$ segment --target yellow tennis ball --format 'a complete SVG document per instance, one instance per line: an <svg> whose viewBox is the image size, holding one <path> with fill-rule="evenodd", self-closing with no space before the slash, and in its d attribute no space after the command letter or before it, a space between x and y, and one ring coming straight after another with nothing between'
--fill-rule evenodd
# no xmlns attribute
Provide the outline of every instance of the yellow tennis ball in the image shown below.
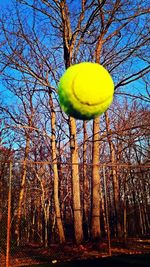
<svg viewBox="0 0 150 267"><path fill-rule="evenodd" d="M76 64L68 68L62 76L59 83L58 88L58 93L61 107L67 114L77 119L85 120L89 120L99 116L107 110L111 103L113 99L114 89L114 84L112 79L110 75L106 69L101 65L96 63L86 62Z"/></svg>

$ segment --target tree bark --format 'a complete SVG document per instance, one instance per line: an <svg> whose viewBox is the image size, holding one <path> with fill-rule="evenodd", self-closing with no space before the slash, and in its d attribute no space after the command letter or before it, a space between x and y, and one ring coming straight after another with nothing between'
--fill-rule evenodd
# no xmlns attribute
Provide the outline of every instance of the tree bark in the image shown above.
<svg viewBox="0 0 150 267"><path fill-rule="evenodd" d="M124 198L123 213L123 222L124 236L124 243L126 243L127 239L127 195L126 190L127 192L126 187L126 182L127 184L126 179L126 175L124 175Z"/></svg>
<svg viewBox="0 0 150 267"><path fill-rule="evenodd" d="M99 152L100 148L99 133L99 126L100 120L101 119L97 118L93 120L93 138L92 165L92 210L91 229L91 238L95 240L95 239L99 239L101 234L100 223L100 176L99 165L100 157L99 159L100 154Z"/></svg>
<svg viewBox="0 0 150 267"><path fill-rule="evenodd" d="M26 142L25 153L23 165L23 170L22 174L21 185L19 197L18 209L17 212L16 227L15 232L16 236L17 246L21 245L20 244L20 226L22 211L22 206L24 197L25 189L26 180L27 168L27 163L26 163L29 151L30 145L30 138L28 134L26 136Z"/></svg>
<svg viewBox="0 0 150 267"><path fill-rule="evenodd" d="M83 238L82 216L81 211L80 189L79 173L78 160L78 147L76 137L76 123L74 118L70 117L70 144L71 154L72 172L72 183L73 201L73 205L74 219L74 223L75 239L77 244L79 244L82 242Z"/></svg>
<svg viewBox="0 0 150 267"><path fill-rule="evenodd" d="M59 180L57 164L56 141L55 127L56 119L56 115L54 110L53 99L52 101L52 96L51 94L49 95L50 99L51 115L51 121L52 139L52 159L53 163L54 181L54 201L56 217L56 221L57 225L58 233L60 241L60 243L64 243L65 241L65 236L62 222L61 215L59 199L58 190L59 192Z"/></svg>
<svg viewBox="0 0 150 267"><path fill-rule="evenodd" d="M86 123L84 120L83 125L83 139L84 137L83 144L83 202L84 200L83 207L83 216L84 228L85 238L88 239L89 237L89 210L90 206L89 202L90 194L89 180L87 172L87 134Z"/></svg>
<svg viewBox="0 0 150 267"><path fill-rule="evenodd" d="M112 165L112 170L113 184L114 202L115 215L116 223L116 236L121 237L121 229L119 205L119 184L117 174L115 163L116 163L115 156L115 151L114 146L112 140L111 134L110 123L107 111L105 114L106 126L107 136L109 144L110 150L110 158Z"/></svg>

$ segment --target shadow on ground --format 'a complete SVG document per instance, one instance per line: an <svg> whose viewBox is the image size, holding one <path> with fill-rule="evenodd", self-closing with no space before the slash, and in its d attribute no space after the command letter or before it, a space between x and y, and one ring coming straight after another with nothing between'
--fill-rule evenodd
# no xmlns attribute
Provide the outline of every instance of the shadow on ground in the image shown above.
<svg viewBox="0 0 150 267"><path fill-rule="evenodd" d="M80 260L61 263L53 263L47 264L33 265L27 266L30 267L102 267L131 267L135 266L140 267L149 267L150 265L150 254L145 254L141 255L125 255L109 257L96 259Z"/></svg>

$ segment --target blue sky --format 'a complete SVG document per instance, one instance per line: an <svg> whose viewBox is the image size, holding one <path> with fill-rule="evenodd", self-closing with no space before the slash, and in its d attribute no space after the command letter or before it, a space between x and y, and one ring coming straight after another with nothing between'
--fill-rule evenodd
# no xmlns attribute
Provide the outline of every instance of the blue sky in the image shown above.
<svg viewBox="0 0 150 267"><path fill-rule="evenodd" d="M13 1L10 0L0 0L0 6L2 7L6 6L11 2Z"/></svg>
<svg viewBox="0 0 150 267"><path fill-rule="evenodd" d="M121 88L121 92L122 90L126 90L128 92L134 93L136 90L137 94L138 92L141 93L145 94L144 89L144 84L141 79L140 81L138 81L134 82L134 84L132 83L127 86ZM4 89L4 87L0 82L0 92L4 92L2 94L3 97L4 95L4 103L12 103L16 101L16 99L10 92L9 93L5 87ZM0 0L0 6L3 7L7 6L8 5L13 1L11 0ZM138 69L142 68L143 63L139 63L141 64L138 64L138 66L135 66L135 70Z"/></svg>
<svg viewBox="0 0 150 267"><path fill-rule="evenodd" d="M0 80L0 95L3 99L3 103L5 106L10 105L15 106L13 107L17 108L17 102L19 102L18 98L12 93L5 88L1 82ZM145 86L142 80L142 79L139 80L126 86L120 88L120 91L124 91L124 92L132 94L136 94L139 95L140 93L144 95L146 95L146 93L144 87ZM0 5L2 8L8 5L13 1L11 0L0 0ZM137 71L143 67L143 65L142 60L139 64L134 67L135 71L137 70ZM125 97L125 96L118 97L118 95L116 96L121 102L122 103ZM129 96L128 98L131 104L133 99L134 101L135 99L136 98L132 99ZM130 71L131 70L127 69L127 72L130 73ZM15 75L16 72L14 71L13 75ZM116 73L116 74L119 78L118 73ZM111 45L110 46L111 48Z"/></svg>

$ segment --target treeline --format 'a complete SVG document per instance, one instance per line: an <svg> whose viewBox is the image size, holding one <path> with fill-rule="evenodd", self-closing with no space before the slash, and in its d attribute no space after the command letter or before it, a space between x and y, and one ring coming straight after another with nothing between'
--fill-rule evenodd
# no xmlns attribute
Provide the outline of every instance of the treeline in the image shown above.
<svg viewBox="0 0 150 267"><path fill-rule="evenodd" d="M128 235L137 236L144 236L149 234L149 204L150 200L149 181L149 159L150 153L149 146L150 138L149 121L150 115L149 108L148 73L149 69L147 49L148 41L148 7L141 1L132 2L128 1L82 1L78 3L63 1L43 1L39 0L31 4L30 1L15 1L1 14L0 23L1 36L0 41L0 63L2 88L1 93L2 100L0 105L1 127L0 174L0 215L1 235L6 235L7 201L9 178L9 161L13 162L12 183L12 205L11 236L18 246L23 242L41 242L47 247L50 242L56 241L62 243L68 240L75 240L78 244L85 240L96 240L107 236L108 222L112 237L127 239ZM110 71L114 80L116 92L113 103L108 112L99 118L88 122L77 121L61 112L57 94L57 86L59 79L66 67L81 61L89 61L101 63Z"/></svg>
<svg viewBox="0 0 150 267"><path fill-rule="evenodd" d="M15 140L18 134L18 148L13 150L1 146L1 196L0 200L1 212L1 224L2 234L6 233L7 206L7 202L9 178L9 160L13 161L12 196L12 221L11 228L13 240L17 242L16 229L19 231L19 236L18 245L25 242L37 242L44 243L46 247L51 242L60 241L60 234L58 230L57 220L61 221L65 240L74 240L74 214L72 180L72 171L74 167L78 166L79 170L80 208L82 220L83 240L88 240L92 238L91 232L93 201L92 203L93 171L92 155L93 139L91 128L92 122L78 122L78 132L77 136L78 144L78 164L72 165L71 160L71 151L69 148L69 138L62 142L56 141L56 163L52 158L52 142L51 135L47 136L43 136L39 131L35 132L29 128L18 129L18 133L15 133ZM115 113L111 110L108 121L108 113L101 118L101 130L99 133L99 138L98 147L100 151L99 163L96 167L100 178L98 183L99 191L99 213L98 218L100 222L100 232L99 237L107 237L106 200L108 203L108 208L110 229L112 237L125 238L128 236L136 236L145 237L149 235L149 183L150 179L149 162L149 127L148 118L149 112L140 109L135 104L127 109L127 104L122 107L122 113L120 113L121 107L115 116L117 108L115 106ZM20 143L25 142L25 136L22 131L28 132L30 143L30 147L26 156L24 148ZM60 217L57 219L55 203L56 193L58 194L60 213ZM55 183L54 178L55 167L57 168L58 178L58 187L56 192L54 188ZM63 133L58 123L55 134L61 136ZM5 129L3 136L11 129ZM105 186L107 191L107 200L105 197ZM123 113L126 105L126 114ZM107 181L104 185L104 177ZM18 211L20 216L18 222Z"/></svg>

